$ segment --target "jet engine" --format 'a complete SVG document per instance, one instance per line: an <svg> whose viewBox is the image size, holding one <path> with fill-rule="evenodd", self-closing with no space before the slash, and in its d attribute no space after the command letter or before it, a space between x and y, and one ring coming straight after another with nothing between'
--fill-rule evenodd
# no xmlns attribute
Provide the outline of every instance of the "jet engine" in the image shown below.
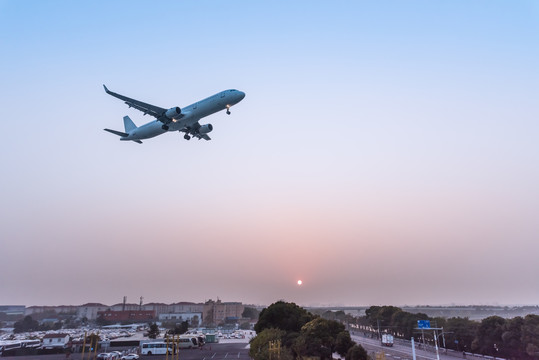
<svg viewBox="0 0 539 360"><path fill-rule="evenodd" d="M206 125L202 125L198 130L199 133L202 134L206 134L212 131L213 130L213 126L210 124L204 124Z"/></svg>
<svg viewBox="0 0 539 360"><path fill-rule="evenodd" d="M178 107L174 107L169 109L165 112L165 116L169 119L174 119L180 116L181 114L181 109Z"/></svg>

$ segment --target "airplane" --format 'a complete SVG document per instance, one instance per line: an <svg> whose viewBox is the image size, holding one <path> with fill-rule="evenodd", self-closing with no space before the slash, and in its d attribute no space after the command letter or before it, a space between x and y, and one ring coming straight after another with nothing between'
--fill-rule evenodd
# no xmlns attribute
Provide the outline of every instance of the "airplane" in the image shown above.
<svg viewBox="0 0 539 360"><path fill-rule="evenodd" d="M213 126L209 124L200 125L199 120L205 117L225 109L227 114L230 115L230 107L240 102L245 97L245 93L241 91L233 89L225 90L193 104L182 108L176 106L169 109L163 108L142 102L113 92L104 85L103 86L107 94L122 100L131 108L132 107L157 119L138 127L134 123L127 115L123 117L125 132L108 129L103 130L119 136L121 141L132 141L142 144L141 140L152 138L170 131L177 131L185 133L184 139L189 140L194 137L199 139L212 140L207 134L213 130Z"/></svg>

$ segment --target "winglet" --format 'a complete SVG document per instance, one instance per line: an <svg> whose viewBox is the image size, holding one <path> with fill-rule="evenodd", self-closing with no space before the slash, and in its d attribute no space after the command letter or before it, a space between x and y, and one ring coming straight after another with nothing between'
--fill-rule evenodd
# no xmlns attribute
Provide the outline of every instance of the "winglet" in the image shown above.
<svg viewBox="0 0 539 360"><path fill-rule="evenodd" d="M110 93L110 92L107 87L103 84L104 90L105 88L106 93Z"/></svg>

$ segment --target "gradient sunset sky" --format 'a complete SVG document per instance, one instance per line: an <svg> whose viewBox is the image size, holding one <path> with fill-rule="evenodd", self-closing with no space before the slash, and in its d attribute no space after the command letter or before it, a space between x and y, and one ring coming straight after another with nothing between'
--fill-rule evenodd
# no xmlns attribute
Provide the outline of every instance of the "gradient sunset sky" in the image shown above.
<svg viewBox="0 0 539 360"><path fill-rule="evenodd" d="M539 1L522 1L12 1L0 0L0 167L0 304L48 305L121 302L124 295L133 303L143 296L145 302L205 301L210 298L266 305L281 299L304 305L539 304L539 66ZM137 125L153 120L103 92L102 83L111 90L162 107L185 106L225 89L240 89L247 94L228 117L223 111L200 121L213 124L212 141L186 141L176 132L139 143L123 142L102 128L123 129L122 116L129 115Z"/></svg>

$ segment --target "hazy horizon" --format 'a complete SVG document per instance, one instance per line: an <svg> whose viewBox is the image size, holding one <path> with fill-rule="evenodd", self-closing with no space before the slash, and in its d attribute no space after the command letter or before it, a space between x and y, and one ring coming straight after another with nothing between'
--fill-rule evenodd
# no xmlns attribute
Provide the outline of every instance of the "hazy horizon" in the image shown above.
<svg viewBox="0 0 539 360"><path fill-rule="evenodd" d="M309 304L305 304L297 303L297 305L308 308L314 308L318 307L322 308L341 307L359 307L382 306L395 306L401 308L407 308L438 307L472 307L476 306L479 307L483 306L488 307L538 307L539 304L506 304L490 303L450 304L389 304L340 304L336 303L332 304L313 303ZM225 299L215 298L213 299L209 298L202 301L191 301L181 300L169 302L155 301L143 301L143 305L154 303L161 303L169 305L176 303L189 303L200 304L210 300L216 301L220 299L223 303L230 302L239 302L246 306L266 307L278 301L293 302L285 299L277 299L267 304L255 303L248 303L244 302L240 299ZM112 306L122 304L122 301L108 303L97 301L88 301L80 304L63 304L65 303L54 304L0 304L0 306L18 306L23 305L27 307L38 306L36 307L44 306L56 307L65 306L81 306L87 304L100 304L108 306ZM128 305L139 305L139 302L130 302L129 300L125 303Z"/></svg>
<svg viewBox="0 0 539 360"><path fill-rule="evenodd" d="M539 108L539 4L534 1L482 1L280 2L119 1L108 3L62 1L0 1L0 72L1 164L0 193L0 304L83 304L90 301L112 304L144 296L144 302L202 301L209 298L268 305L280 299L301 304L539 304L536 280L539 245ZM103 128L123 130L122 116L129 115L138 126L153 119L103 92L103 83L112 91L164 108L182 107L228 88L244 91L247 97L232 109L230 117L222 111L200 121L213 124L212 141L184 141L180 133L165 134L139 144L121 141Z"/></svg>

